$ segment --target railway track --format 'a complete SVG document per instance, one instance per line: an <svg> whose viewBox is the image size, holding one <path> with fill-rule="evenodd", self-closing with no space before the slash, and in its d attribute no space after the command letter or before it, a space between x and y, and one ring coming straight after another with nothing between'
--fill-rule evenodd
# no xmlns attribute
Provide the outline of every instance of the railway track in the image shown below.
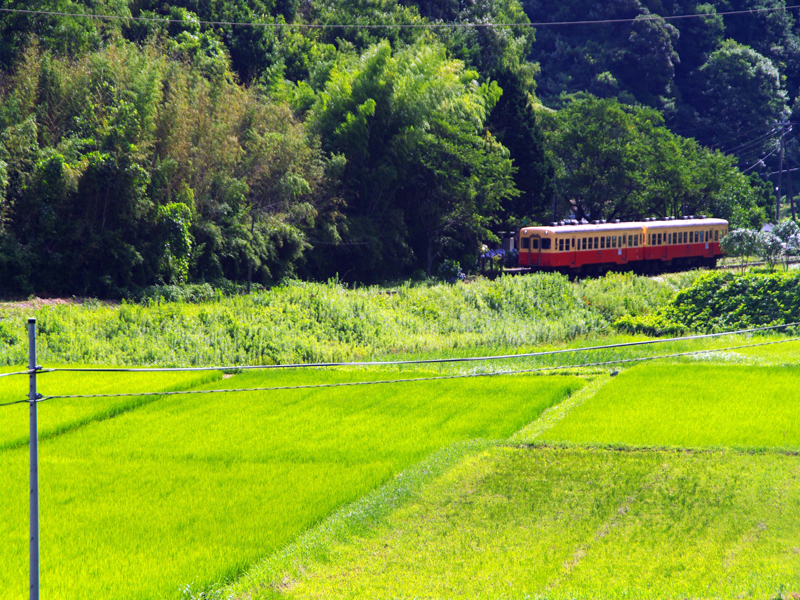
<svg viewBox="0 0 800 600"><path fill-rule="evenodd" d="M502 275L519 275L533 272L532 268L518 267L516 268L505 268L501 271L488 271L480 273L485 277L493 279ZM713 270L731 270L768 265L767 261L754 261L751 262L735 264L717 265ZM800 258L787 261L780 261L775 265L781 265L785 264L792 265L800 264ZM585 277L588 275L582 275L578 277ZM673 271L664 271L667 272L675 272Z"/></svg>

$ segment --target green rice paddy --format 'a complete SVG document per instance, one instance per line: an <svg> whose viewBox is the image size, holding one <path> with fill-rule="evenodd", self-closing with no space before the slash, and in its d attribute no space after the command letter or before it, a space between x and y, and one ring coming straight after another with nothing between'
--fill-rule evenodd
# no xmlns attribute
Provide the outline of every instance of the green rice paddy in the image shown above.
<svg viewBox="0 0 800 600"><path fill-rule="evenodd" d="M85 373L52 372L37 374L37 391L43 395L83 395L117 393L157 392L182 390L221 378L221 374L216 372L112 373L89 372ZM137 396L117 398L61 399L51 401L59 403L57 409L51 410L43 401L37 412L39 439L45 439L97 420L105 419L156 400L157 396ZM27 445L29 434L29 404L21 404L1 408L0 413L0 450ZM0 380L0 403L27 400L29 391L29 376L8 376ZM6 368L2 372L14 372L23 370Z"/></svg>
<svg viewBox="0 0 800 600"><path fill-rule="evenodd" d="M370 598L589 599L776 598L800 590L800 460L796 457L773 454L758 456L738 453L614 452L604 449L498 448L470 457L426 487L418 499L396 511L369 534L343 543L333 543L320 561L307 562L276 586L238 592L235 598L342 599Z"/></svg>
<svg viewBox="0 0 800 600"><path fill-rule="evenodd" d="M786 340L777 336L706 340L485 363L367 369L245 371L223 379L220 373L112 374L46 373L38 378L44 395L289 386L403 379L608 361L702 349L709 352L635 366L609 378L613 365L572 370L580 375L513 375L356 386L171 396L49 400L40 404L42 598L387 598L718 598L787 598L800 591L800 349L796 342L712 352L719 348ZM27 404L0 409L0 565L2 597L27 597ZM0 379L0 403L26 398L27 376Z"/></svg>
<svg viewBox="0 0 800 600"><path fill-rule="evenodd" d="M511 438L526 445L500 445L473 455L428 481L420 493L369 530L342 540L333 536L316 542L315 551L291 551L279 560L267 561L218 597L249 598L532 598L553 600L639 598L793 598L800 593L800 404L797 367L752 366L760 364L786 364L796 351L790 344L731 353L721 358L728 364L696 364L697 357L676 363L638 366L615 377L600 377Z"/></svg>
<svg viewBox="0 0 800 600"><path fill-rule="evenodd" d="M504 439L583 384L575 377L510 376L349 387L164 397L111 418L98 418L42 441L40 447L42 598L172 598L188 584L203 586L237 574L347 503L353 502L437 450L462 439ZM27 594L27 555L28 459L26 447L0 450L0 496L4 497L0 520L0 586L4 598L24 598ZM311 372L246 372L224 380L224 387L247 388L315 382L356 381L387 376L376 372ZM43 422L57 422L61 403L56 399L40 404ZM405 371L401 377L434 375L438 372ZM13 411L24 428L26 410ZM200 387L219 389L222 383L215 381Z"/></svg>
<svg viewBox="0 0 800 600"><path fill-rule="evenodd" d="M546 442L641 446L767 448L800 449L800 366L762 367L699 365L652 365L628 370L600 390L592 399L571 412L569 416L536 439Z"/></svg>

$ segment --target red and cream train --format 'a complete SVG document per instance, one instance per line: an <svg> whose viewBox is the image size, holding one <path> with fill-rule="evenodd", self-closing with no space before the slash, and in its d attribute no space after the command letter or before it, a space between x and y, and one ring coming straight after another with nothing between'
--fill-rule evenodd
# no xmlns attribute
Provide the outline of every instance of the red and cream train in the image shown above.
<svg viewBox="0 0 800 600"><path fill-rule="evenodd" d="M647 219L638 222L588 223L583 224L573 221L542 227L524 227L519 231L516 242L519 253L518 262L519 267L532 270L555 271L571 274L597 274L612 270L634 270L640 272L651 272L679 270L697 267L714 267L718 257L722 255L720 242L728 232L728 221L700 216L662 219Z"/></svg>

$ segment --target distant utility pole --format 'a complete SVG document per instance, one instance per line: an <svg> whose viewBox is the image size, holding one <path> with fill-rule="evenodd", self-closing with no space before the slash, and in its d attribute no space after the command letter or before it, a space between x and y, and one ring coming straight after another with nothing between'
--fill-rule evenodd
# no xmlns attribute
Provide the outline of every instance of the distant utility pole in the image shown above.
<svg viewBox="0 0 800 600"><path fill-rule="evenodd" d="M786 118L785 113L782 116L780 135L780 141L781 147L779 163L779 167L776 206L776 223L780 222L780 207L782 192L783 166L785 149L785 136Z"/></svg>

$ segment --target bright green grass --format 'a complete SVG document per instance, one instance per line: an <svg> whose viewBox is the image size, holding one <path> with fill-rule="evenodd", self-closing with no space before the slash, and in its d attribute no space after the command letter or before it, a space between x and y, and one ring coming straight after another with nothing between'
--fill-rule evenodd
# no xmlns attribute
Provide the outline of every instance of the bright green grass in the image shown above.
<svg viewBox="0 0 800 600"><path fill-rule="evenodd" d="M44 396L62 394L66 395L112 393L156 392L170 390L182 390L208 382L220 380L221 374L217 372L151 373L87 373L53 372L37 374L37 391ZM44 439L95 420L104 419L153 401L159 397L139 397L89 399L61 399L41 402L37 410L39 438ZM27 445L29 434L29 404L0 407L0 450ZM27 399L29 391L29 376L8 376L0 380L0 404ZM15 372L22 369L5 368L2 372ZM57 408L51 409L47 402L58 403Z"/></svg>
<svg viewBox="0 0 800 600"><path fill-rule="evenodd" d="M665 304L677 290L687 287L696 275L683 274L654 279L622 273L572 284L563 275L539 273L521 277L502 277L494 281L480 280L466 284L410 285L349 289L336 282L321 283L293 282L261 292L194 304L170 302L108 306L94 302L23 309L0 303L0 365L27 362L27 316L37 317L39 360L51 362L186 366L229 364L260 364L310 362L339 362L399 353L446 352L467 347L516 347L569 340L609 332L611 323L623 314L650 314Z"/></svg>
<svg viewBox="0 0 800 600"><path fill-rule="evenodd" d="M692 365L655 365L628 370L603 387L596 395L571 412L568 416L536 438L545 442L616 444L640 446L771 448L800 449L800 367L759 367Z"/></svg>
<svg viewBox="0 0 800 600"><path fill-rule="evenodd" d="M600 449L494 448L466 460L427 487L417 500L399 509L369 534L342 544L332 539L323 560L286 565L286 577L248 589L238 589L235 598L338 599L463 598L547 598L553 600L594 599L774 598L782 591L800 591L800 457L773 454L753 455L734 453L617 452Z"/></svg>
<svg viewBox="0 0 800 600"><path fill-rule="evenodd" d="M41 443L42 598L167 598L179 596L179 587L191 583L202 586L237 573L283 545L340 506L350 503L440 448L459 440L506 437L583 384L577 378L518 376L278 392L172 396L109 419L92 423ZM23 449L0 451L0 494L4 505L0 517L0 586L4 598L24 598L27 593L27 452ZM365 372L247 372L224 381L225 387L249 387L365 378ZM58 401L41 404L42 413L59 410ZM222 387L218 381L205 387Z"/></svg>

